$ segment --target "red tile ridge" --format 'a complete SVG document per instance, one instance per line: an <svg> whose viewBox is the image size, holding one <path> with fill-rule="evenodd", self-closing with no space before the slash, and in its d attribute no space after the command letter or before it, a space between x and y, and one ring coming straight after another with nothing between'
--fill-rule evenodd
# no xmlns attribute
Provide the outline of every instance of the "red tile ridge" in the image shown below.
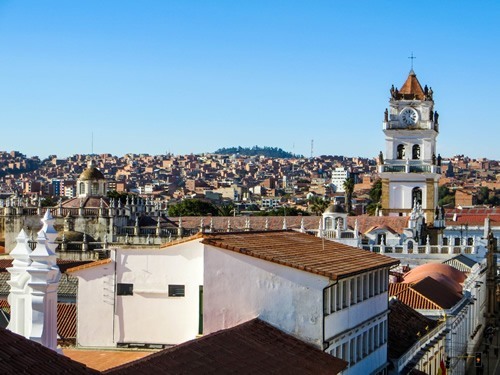
<svg viewBox="0 0 500 375"><path fill-rule="evenodd" d="M170 242L160 245L160 247L161 249L176 245L182 243L188 242L196 239L203 238L203 233L200 232L196 234L185 238L184 238Z"/></svg>
<svg viewBox="0 0 500 375"><path fill-rule="evenodd" d="M112 262L112 259L110 258L105 258L107 259L100 260L90 263L71 268L69 268L65 271L68 273L70 273L78 271L89 268L91 268L102 265L107 264Z"/></svg>

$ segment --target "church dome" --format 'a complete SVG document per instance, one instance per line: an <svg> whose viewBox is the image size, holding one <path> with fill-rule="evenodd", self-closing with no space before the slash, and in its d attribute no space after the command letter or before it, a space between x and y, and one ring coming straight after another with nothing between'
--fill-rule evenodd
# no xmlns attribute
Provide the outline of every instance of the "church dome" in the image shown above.
<svg viewBox="0 0 500 375"><path fill-rule="evenodd" d="M449 265L440 263L428 263L415 268L404 275L404 283L415 283L427 277L430 277L439 282L447 286L451 289L459 293L463 292L461 284L466 280L466 275L462 272Z"/></svg>
<svg viewBox="0 0 500 375"><path fill-rule="evenodd" d="M325 211L324 213L328 214L337 213L345 213L345 211L341 205L337 204L331 204Z"/></svg>
<svg viewBox="0 0 500 375"><path fill-rule="evenodd" d="M91 160L88 165L88 166L81 174L79 178L80 181L97 180L104 180L105 178L101 171L97 169L93 160Z"/></svg>

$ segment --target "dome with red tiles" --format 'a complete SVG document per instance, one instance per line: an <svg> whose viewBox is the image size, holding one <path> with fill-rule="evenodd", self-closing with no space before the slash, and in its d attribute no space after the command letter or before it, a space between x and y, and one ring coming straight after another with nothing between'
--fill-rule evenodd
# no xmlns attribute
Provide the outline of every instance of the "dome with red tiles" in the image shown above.
<svg viewBox="0 0 500 375"><path fill-rule="evenodd" d="M462 284L466 278L465 273L460 271L449 265L441 263L428 263L415 268L406 273L403 278L405 283L414 283L419 281L428 276L448 286L454 290L461 293L462 291Z"/></svg>

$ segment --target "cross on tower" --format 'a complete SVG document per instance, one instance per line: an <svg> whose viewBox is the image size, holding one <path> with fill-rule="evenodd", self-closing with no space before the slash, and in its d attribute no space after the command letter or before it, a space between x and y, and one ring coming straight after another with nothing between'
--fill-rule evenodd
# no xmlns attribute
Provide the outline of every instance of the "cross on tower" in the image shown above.
<svg viewBox="0 0 500 375"><path fill-rule="evenodd" d="M411 59L411 70L413 70L413 60L417 58L413 56L413 52L412 52L410 57L407 58Z"/></svg>

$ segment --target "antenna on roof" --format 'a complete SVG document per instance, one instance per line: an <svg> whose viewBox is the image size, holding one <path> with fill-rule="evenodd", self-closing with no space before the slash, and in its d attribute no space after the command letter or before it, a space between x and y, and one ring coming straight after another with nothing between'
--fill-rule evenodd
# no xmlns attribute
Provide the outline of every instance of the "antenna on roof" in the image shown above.
<svg viewBox="0 0 500 375"><path fill-rule="evenodd" d="M93 137L93 131L91 134L91 155L95 154L94 153Z"/></svg>
<svg viewBox="0 0 500 375"><path fill-rule="evenodd" d="M410 57L407 58L411 59L411 71L413 71L413 60L417 58L413 55L413 52L412 52Z"/></svg>
<svg viewBox="0 0 500 375"><path fill-rule="evenodd" d="M314 141L312 138L311 143L311 154L310 156L312 160L313 157L313 151Z"/></svg>

